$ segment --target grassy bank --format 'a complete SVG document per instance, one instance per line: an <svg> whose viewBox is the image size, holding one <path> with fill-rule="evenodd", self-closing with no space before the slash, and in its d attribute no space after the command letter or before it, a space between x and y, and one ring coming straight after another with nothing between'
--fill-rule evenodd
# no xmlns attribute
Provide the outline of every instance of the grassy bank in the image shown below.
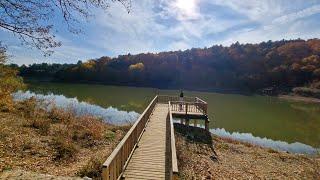
<svg viewBox="0 0 320 180"><path fill-rule="evenodd" d="M0 129L0 174L5 172L18 170L38 172L36 173L64 176L86 176L94 178L99 178L101 171L101 166L128 129L128 127L107 124L96 118L87 116L77 117L72 110L65 110L57 108L52 108L49 112L45 110L46 105L39 106L39 102L34 99L24 101L15 103L11 109L0 112L0 120L1 124Z"/></svg>
<svg viewBox="0 0 320 180"><path fill-rule="evenodd" d="M312 156L293 154L275 151L271 149L260 147L250 144L218 137L210 134L199 128L191 127L188 128L177 123L175 126L176 141L178 161L178 165L181 179L320 179L320 156Z"/></svg>

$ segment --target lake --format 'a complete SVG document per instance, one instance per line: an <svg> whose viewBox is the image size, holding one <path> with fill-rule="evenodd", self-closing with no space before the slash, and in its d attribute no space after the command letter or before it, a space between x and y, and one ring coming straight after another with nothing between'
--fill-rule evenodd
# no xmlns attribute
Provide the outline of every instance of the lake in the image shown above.
<svg viewBox="0 0 320 180"><path fill-rule="evenodd" d="M258 137L271 139L275 141L283 141L289 143L298 142L318 148L320 147L320 105L301 102L296 102L280 99L275 97L261 96L256 95L252 96L239 95L235 94L225 94L206 92L185 91L185 96L196 96L201 98L208 102L208 110L210 121L210 127L212 130L216 129L225 131L229 133L235 132L242 134L250 133L254 137ZM51 93L64 96L70 98L76 97L79 101L84 101L89 103L98 105L105 108L112 106L124 111L133 111L141 113L148 104L151 99L157 94L178 95L180 90L162 90L151 88L139 88L133 87L113 86L86 84L47 83L41 82L33 82L28 84L28 89L33 92L41 94L46 94Z"/></svg>

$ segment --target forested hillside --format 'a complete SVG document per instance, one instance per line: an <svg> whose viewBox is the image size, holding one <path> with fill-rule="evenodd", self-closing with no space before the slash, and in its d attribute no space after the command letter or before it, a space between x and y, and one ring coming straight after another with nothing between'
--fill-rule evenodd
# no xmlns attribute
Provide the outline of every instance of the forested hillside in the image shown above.
<svg viewBox="0 0 320 180"><path fill-rule="evenodd" d="M294 87L305 86L320 89L320 39L302 40L288 40L263 42L259 44L239 44L238 42L228 47L221 46L216 45L209 48L195 48L183 51L175 51L156 53L145 53L134 55L121 55L116 58L103 57L82 62L80 61L76 64L36 64L20 67L20 75L28 77L46 77L51 78L56 81L73 82L91 82L107 84L143 86L166 88L183 88L199 90L232 90L250 92L261 92L262 89L274 89L280 92L285 92L289 91Z"/></svg>

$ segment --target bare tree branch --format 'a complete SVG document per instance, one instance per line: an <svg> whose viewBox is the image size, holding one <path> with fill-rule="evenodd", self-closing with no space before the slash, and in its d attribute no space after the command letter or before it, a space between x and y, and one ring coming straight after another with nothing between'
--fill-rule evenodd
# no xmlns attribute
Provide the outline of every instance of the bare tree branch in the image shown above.
<svg viewBox="0 0 320 180"><path fill-rule="evenodd" d="M44 55L51 55L53 48L61 46L60 42L56 40L53 32L53 22L58 14L63 18L67 25L68 30L73 33L80 33L81 29L79 25L81 18L87 19L94 14L90 11L93 9L100 9L107 10L110 4L110 3L119 2L126 8L129 14L131 6L131 0L49 0L45 1L41 0L0 0L0 28L11 32L21 40L22 44L39 49L44 52Z"/></svg>

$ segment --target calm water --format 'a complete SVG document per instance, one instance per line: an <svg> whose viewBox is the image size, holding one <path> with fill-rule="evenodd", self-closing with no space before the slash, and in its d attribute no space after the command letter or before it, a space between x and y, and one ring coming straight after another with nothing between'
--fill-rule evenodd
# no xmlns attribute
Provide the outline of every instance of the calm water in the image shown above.
<svg viewBox="0 0 320 180"><path fill-rule="evenodd" d="M293 102L279 99L274 97L256 96L250 96L201 92L186 91L185 96L197 96L207 101L209 105L208 109L210 120L210 128L223 128L230 132L250 133L254 136L261 137L266 137L275 140L287 141L288 143L299 142L316 147L320 147L320 104L311 104L300 102ZM28 89L36 93L46 94L50 93L62 95L72 98L76 96L79 100L106 107L112 106L122 110L131 111L135 111L141 113L147 105L150 100L157 94L177 95L180 92L173 90L161 90L150 88L140 88L98 85L76 84L45 83L30 83Z"/></svg>

